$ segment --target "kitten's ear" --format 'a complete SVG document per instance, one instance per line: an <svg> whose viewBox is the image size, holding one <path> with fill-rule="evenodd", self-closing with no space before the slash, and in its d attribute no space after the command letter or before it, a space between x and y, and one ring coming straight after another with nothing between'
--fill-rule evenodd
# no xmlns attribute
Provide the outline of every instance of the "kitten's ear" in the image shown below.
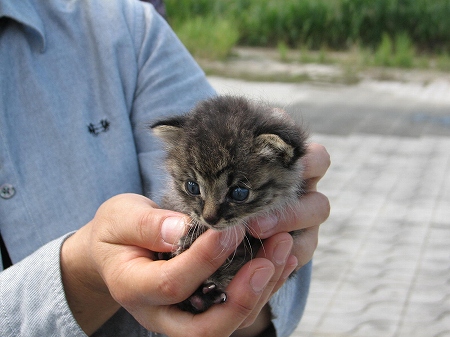
<svg viewBox="0 0 450 337"><path fill-rule="evenodd" d="M150 127L156 136L157 136L169 144L173 144L177 142L180 138L183 132L183 126L185 120L183 116L179 116L159 121L151 125Z"/></svg>
<svg viewBox="0 0 450 337"><path fill-rule="evenodd" d="M262 134L256 137L256 146L257 150L260 155L268 160L272 160L280 158L285 166L289 165L295 158L295 154L294 147L286 143L282 138L277 135L273 134Z"/></svg>

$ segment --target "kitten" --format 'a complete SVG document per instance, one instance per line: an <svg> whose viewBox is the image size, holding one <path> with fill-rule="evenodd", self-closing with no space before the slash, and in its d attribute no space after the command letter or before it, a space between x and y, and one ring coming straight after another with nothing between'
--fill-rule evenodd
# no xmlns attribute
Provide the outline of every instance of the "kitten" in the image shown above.
<svg viewBox="0 0 450 337"><path fill-rule="evenodd" d="M297 201L302 192L302 166L299 160L306 152L306 132L296 124L281 110L250 101L242 97L228 96L219 96L201 102L187 114L156 122L151 127L157 136L164 140L167 152L166 165L172 179L170 187L163 200L162 207L187 214L192 219L188 233L179 241L179 248L167 258L177 255L188 249L195 239L209 228L220 230L233 227L243 231L249 218L281 210ZM233 255L188 299L179 304L180 309L194 313L204 312L213 304L226 301L225 288L243 264L253 258L261 245L261 241L247 234L243 242Z"/></svg>

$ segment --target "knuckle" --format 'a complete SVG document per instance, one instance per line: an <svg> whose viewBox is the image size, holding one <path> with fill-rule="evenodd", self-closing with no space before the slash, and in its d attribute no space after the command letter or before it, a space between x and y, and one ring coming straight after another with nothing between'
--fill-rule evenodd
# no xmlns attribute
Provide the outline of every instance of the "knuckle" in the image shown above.
<svg viewBox="0 0 450 337"><path fill-rule="evenodd" d="M327 196L320 192L313 191L308 194L312 197L308 200L308 204L314 206L311 208L309 208L311 217L310 218L310 225L312 226L319 225L326 221L330 215L331 211L331 207L330 202Z"/></svg>
<svg viewBox="0 0 450 337"><path fill-rule="evenodd" d="M158 292L162 300L165 301L176 303L183 301L188 295L185 294L184 288L182 282L178 279L172 276L167 271L161 273L161 276L157 286Z"/></svg>
<svg viewBox="0 0 450 337"><path fill-rule="evenodd" d="M331 157L325 146L321 144L317 144L315 145L317 156L319 159L322 166L326 169L327 169L330 167L331 163Z"/></svg>
<svg viewBox="0 0 450 337"><path fill-rule="evenodd" d="M330 160L330 156L326 148L323 144L316 143L315 146L317 150L324 158L325 159Z"/></svg>
<svg viewBox="0 0 450 337"><path fill-rule="evenodd" d="M324 146L316 143L312 143L306 156L302 158L302 160L304 167L304 180L312 179L316 181L320 180L325 174L329 168L331 164L331 160L330 155Z"/></svg>
<svg viewBox="0 0 450 337"><path fill-rule="evenodd" d="M320 194L322 198L322 217L321 221L324 222L329 218L331 211L331 205L329 199L325 195L320 193Z"/></svg>
<svg viewBox="0 0 450 337"><path fill-rule="evenodd" d="M312 256L312 255L317 248L318 246L319 241L318 236L319 235L314 235L310 242L311 258Z"/></svg>
<svg viewBox="0 0 450 337"><path fill-rule="evenodd" d="M252 306L247 303L237 303L236 301L235 306L235 313L238 320L243 320L249 317L253 310L254 309L253 306Z"/></svg>
<svg viewBox="0 0 450 337"><path fill-rule="evenodd" d="M306 264L311 260L316 249L318 244L318 235L313 233L309 233L305 232L302 237L298 239L296 247L294 250L294 254L296 255L298 263L296 270L297 270Z"/></svg>
<svg viewBox="0 0 450 337"><path fill-rule="evenodd" d="M138 219L137 220L135 224L136 235L137 235L139 242L151 242L150 239L153 236L148 233L150 227L148 224L152 223L152 219L149 218L151 214L145 213L136 218Z"/></svg>

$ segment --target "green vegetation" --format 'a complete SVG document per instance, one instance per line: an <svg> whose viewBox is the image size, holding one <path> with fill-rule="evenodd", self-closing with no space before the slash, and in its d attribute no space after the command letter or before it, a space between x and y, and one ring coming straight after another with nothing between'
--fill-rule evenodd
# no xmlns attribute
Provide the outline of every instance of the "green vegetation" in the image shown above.
<svg viewBox="0 0 450 337"><path fill-rule="evenodd" d="M288 56L287 56L289 48L288 47L286 43L282 41L280 41L279 43L278 41L277 49L279 53L281 61L286 62L288 61Z"/></svg>
<svg viewBox="0 0 450 337"><path fill-rule="evenodd" d="M177 30L177 34L194 57L210 59L223 59L228 56L233 46L235 46L239 38L239 33L236 26L235 26L228 20L227 20L210 16L201 17L199 16L192 19L180 23Z"/></svg>
<svg viewBox="0 0 450 337"><path fill-rule="evenodd" d="M229 54L234 44L277 48L283 61L287 61L287 50L292 49L301 50L302 58L308 57L304 51L319 51L321 59L328 60L327 52L332 51L347 51L356 48L364 53L366 62L371 65L403 67L412 67L425 62L417 55L439 55L435 63L436 67L448 68L450 51L450 0L252 0L165 0L169 20L174 29L194 55L211 59L224 58Z"/></svg>
<svg viewBox="0 0 450 337"><path fill-rule="evenodd" d="M409 68L413 67L415 55L416 53L413 46L411 41L406 34L400 34L396 36L395 42L394 44L388 34L384 34L381 43L377 49L375 53L374 60L374 65L381 66Z"/></svg>

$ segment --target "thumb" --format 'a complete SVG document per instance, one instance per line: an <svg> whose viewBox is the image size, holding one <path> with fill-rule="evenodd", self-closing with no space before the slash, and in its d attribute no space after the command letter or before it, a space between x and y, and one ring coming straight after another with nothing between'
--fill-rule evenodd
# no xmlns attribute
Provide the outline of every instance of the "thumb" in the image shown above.
<svg viewBox="0 0 450 337"><path fill-rule="evenodd" d="M94 229L97 233L98 240L113 244L137 246L143 248L153 251L169 251L173 249L173 245L184 235L187 227L188 219L184 214L168 210L161 209L151 200L143 196L135 194L121 194L110 199L100 206L93 220L94 224Z"/></svg>

